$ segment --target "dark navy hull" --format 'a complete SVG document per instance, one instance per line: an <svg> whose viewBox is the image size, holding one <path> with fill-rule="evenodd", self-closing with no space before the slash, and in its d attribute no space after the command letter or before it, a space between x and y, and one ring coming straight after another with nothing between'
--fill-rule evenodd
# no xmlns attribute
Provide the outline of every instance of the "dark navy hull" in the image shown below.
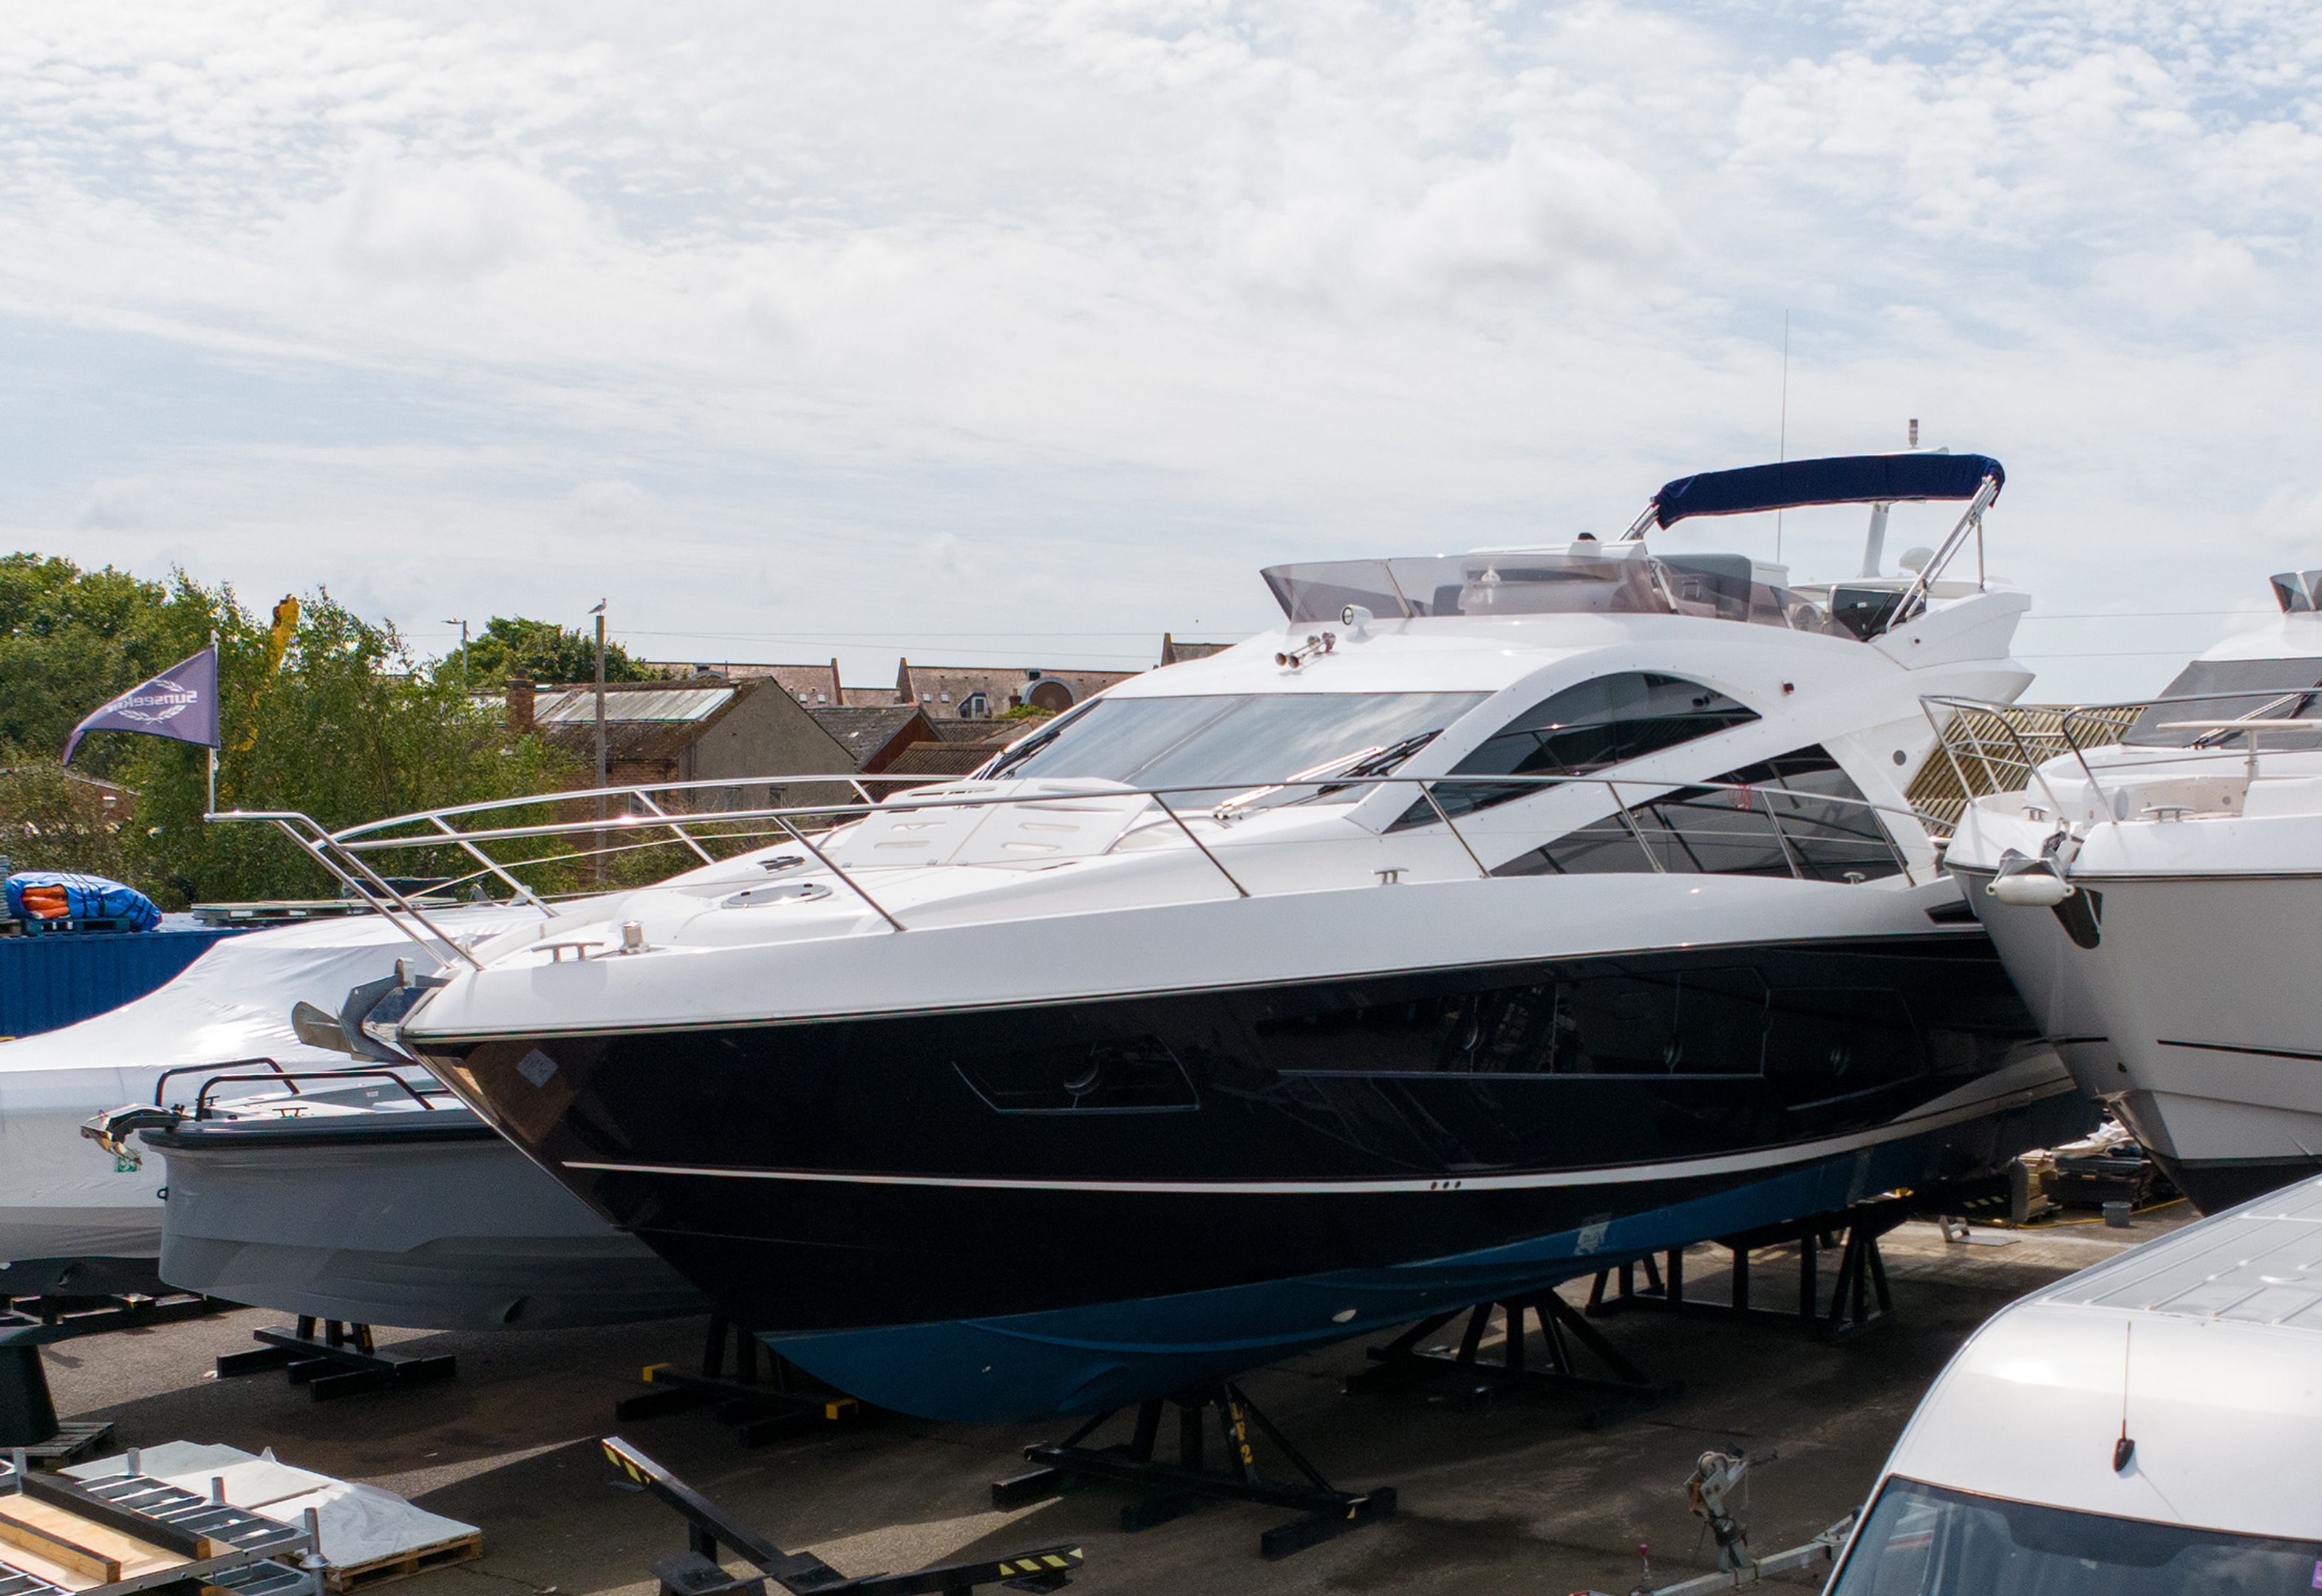
<svg viewBox="0 0 2322 1596"><path fill-rule="evenodd" d="M1699 1212L1802 1167L1823 1168L1914 1138L1951 1174L1988 1166L2031 1145L2001 1117L2026 1101L1990 1087L2037 1033L1978 928L1901 937L1629 955L999 1010L428 1046L439 1072L507 1135L616 1222L639 1235L738 1320L773 1334L988 1318L1170 1299L1524 1247L1662 1212Z"/></svg>
<svg viewBox="0 0 2322 1596"><path fill-rule="evenodd" d="M1711 1195L1646 1208L1596 1227L1559 1232L1511 1246L1383 1270L1345 1271L1262 1284L1037 1314L821 1335L765 1337L769 1345L820 1379L883 1408L949 1422L1000 1423L1103 1411L1229 1377L1353 1336L1375 1334L1431 1314L1538 1291L1612 1264L1698 1240L1835 1211L1882 1190L1924 1185L1988 1159L1995 1145L2045 1145L2085 1133L2097 1111L2075 1092L2061 1090L2005 1116L1807 1164Z"/></svg>

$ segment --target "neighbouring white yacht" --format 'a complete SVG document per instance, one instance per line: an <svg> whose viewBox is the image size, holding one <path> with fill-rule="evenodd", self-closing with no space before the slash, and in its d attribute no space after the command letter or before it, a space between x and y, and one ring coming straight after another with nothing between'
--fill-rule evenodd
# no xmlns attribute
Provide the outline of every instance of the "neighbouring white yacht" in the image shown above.
<svg viewBox="0 0 2322 1596"><path fill-rule="evenodd" d="M160 1178L132 1152L100 1157L80 1133L89 1116L130 1101L158 1101L173 1080L190 1091L189 1073L327 1070L349 1065L347 1053L304 1042L292 1027L291 1010L302 1000L336 1010L352 987L392 975L398 960L413 957L413 944L393 923L370 913L247 932L221 941L164 986L115 1008L65 1027L0 1044L0 1292L27 1296L70 1283L89 1291L110 1290L108 1279L147 1277L161 1246ZM453 936L471 937L539 916L537 910L462 906L439 912Z"/></svg>
<svg viewBox="0 0 2322 1596"><path fill-rule="evenodd" d="M2306 999L2322 926L2322 571L2273 577L2281 615L2202 653L2151 704L2081 707L2045 732L2050 758L2024 713L2003 707L1937 702L1934 717L1985 715L2002 730L1983 735L1979 752L1990 753L1994 734L2012 741L2025 785L1969 804L1946 853L2018 986L2089 1091L2112 1106L2195 1205L2208 1213L2322 1171L2322 1017Z"/></svg>
<svg viewBox="0 0 2322 1596"><path fill-rule="evenodd" d="M1938 862L1904 789L1933 744L1923 694L2013 698L2030 678L2008 650L2027 598L1980 576L1981 524L2003 475L1986 457L1913 454L1787 462L1673 480L1619 542L1271 569L1284 625L1215 656L1138 676L1031 732L971 780L835 812L732 807L714 782L609 793L623 842L672 834L701 852L702 868L463 949L379 1038L409 1049L502 1133L807 1369L884 1406L964 1419L1102 1409L1689 1241L1830 1212L1870 1193L1992 1168L2092 1120ZM1747 556L1651 552L1648 538L1692 515L1920 499L1965 505L1941 549L1904 572L1808 588ZM337 833L327 850L349 873L397 850L601 834L605 818L540 821L538 801L425 814ZM1943 576L1973 539L1977 576Z"/></svg>
<svg viewBox="0 0 2322 1596"><path fill-rule="evenodd" d="M667 1264L564 1191L400 1055L344 1035L351 989L374 1001L391 990L415 944L394 920L367 913L246 933L219 943L165 986L114 1010L59 1029L0 1044L0 1292L15 1296L151 1289L154 1274L176 1288L302 1315L422 1328L533 1327L634 1320L698 1310L701 1300ZM440 953L546 917L545 905L500 903L430 907L422 948Z"/></svg>

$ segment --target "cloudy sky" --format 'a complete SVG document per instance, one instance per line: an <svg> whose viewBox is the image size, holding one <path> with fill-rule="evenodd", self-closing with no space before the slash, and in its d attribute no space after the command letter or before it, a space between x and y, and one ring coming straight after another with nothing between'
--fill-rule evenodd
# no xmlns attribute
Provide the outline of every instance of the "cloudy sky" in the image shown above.
<svg viewBox="0 0 2322 1596"><path fill-rule="evenodd" d="M447 617L515 612L573 620L609 596L616 633L649 657L844 660L851 674L883 675L903 643L924 662L1149 663L1158 635L1237 636L1273 617L1254 569L1284 559L1449 550L1616 531L1660 480L1708 466L1897 446L1915 415L1930 442L1999 455L2011 483L1991 521L1993 568L2038 595L2022 644L2052 696L2144 692L2256 605L2268 570L2321 564L2322 12L2311 4L1881 0L1636 5L1057 0L1057 4L557 5L15 4L0 17L0 534L6 545L233 582L252 601L320 584L443 651ZM1784 551L1802 579L1847 569L1860 515L1789 517ZM1772 529L1725 523L1689 540L1770 551ZM1892 541L1933 541L1927 509Z"/></svg>

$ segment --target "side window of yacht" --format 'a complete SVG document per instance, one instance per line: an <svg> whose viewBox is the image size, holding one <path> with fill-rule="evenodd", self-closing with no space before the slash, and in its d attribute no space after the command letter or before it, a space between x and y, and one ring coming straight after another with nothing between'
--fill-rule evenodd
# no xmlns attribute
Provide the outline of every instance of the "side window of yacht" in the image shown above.
<svg viewBox="0 0 2322 1596"><path fill-rule="evenodd" d="M1449 774L1461 778L1495 775L1584 776L1758 719L1756 713L1717 690L1687 679L1654 672L1624 672L1600 677L1561 689L1517 716L1459 762ZM1544 784L1444 781L1432 789L1443 810L1455 816L1523 796ZM1403 816L1401 825L1419 824L1433 816L1423 802Z"/></svg>
<svg viewBox="0 0 2322 1596"><path fill-rule="evenodd" d="M1866 1089L1926 1073L1928 1066L1924 1042L1904 994L1887 987L1785 987L1772 992L1766 1048L1767 1073L1772 1080L1828 1084L1837 1093Z"/></svg>
<svg viewBox="0 0 2322 1596"><path fill-rule="evenodd" d="M1768 989L1755 970L1739 967L1683 971L1577 971L1524 984L1448 996L1335 1007L1313 994L1284 995L1275 1012L1259 1017L1256 1028L1274 1067L1289 1074L1518 1076L1756 1076L1761 1071L1769 1020Z"/></svg>
<svg viewBox="0 0 2322 1596"><path fill-rule="evenodd" d="M1763 875L1828 881L1883 879L1903 870L1901 854L1856 784L1821 745L1812 745L1713 778L1713 785L1682 789L1595 821L1497 867L1499 875L1652 872Z"/></svg>
<svg viewBox="0 0 2322 1596"><path fill-rule="evenodd" d="M1159 1036L1142 1035L955 1059L955 1068L969 1087L992 1108L1004 1113L1032 1113L1155 1111L1199 1108L1199 1096L1174 1051Z"/></svg>

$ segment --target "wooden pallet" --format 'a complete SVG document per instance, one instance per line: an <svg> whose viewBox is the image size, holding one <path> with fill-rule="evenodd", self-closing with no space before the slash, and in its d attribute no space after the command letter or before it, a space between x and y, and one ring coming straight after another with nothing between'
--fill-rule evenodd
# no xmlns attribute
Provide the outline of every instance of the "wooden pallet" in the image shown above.
<svg viewBox="0 0 2322 1596"><path fill-rule="evenodd" d="M424 1573L479 1559L484 1554L481 1531L474 1531L445 1542L353 1565L328 1567L325 1578L329 1591L342 1593L365 1591Z"/></svg>
<svg viewBox="0 0 2322 1596"><path fill-rule="evenodd" d="M79 1462L105 1447L109 1443L114 1427L111 1421L61 1420L57 1433L47 1440L23 1448L29 1464L44 1469L60 1469Z"/></svg>

